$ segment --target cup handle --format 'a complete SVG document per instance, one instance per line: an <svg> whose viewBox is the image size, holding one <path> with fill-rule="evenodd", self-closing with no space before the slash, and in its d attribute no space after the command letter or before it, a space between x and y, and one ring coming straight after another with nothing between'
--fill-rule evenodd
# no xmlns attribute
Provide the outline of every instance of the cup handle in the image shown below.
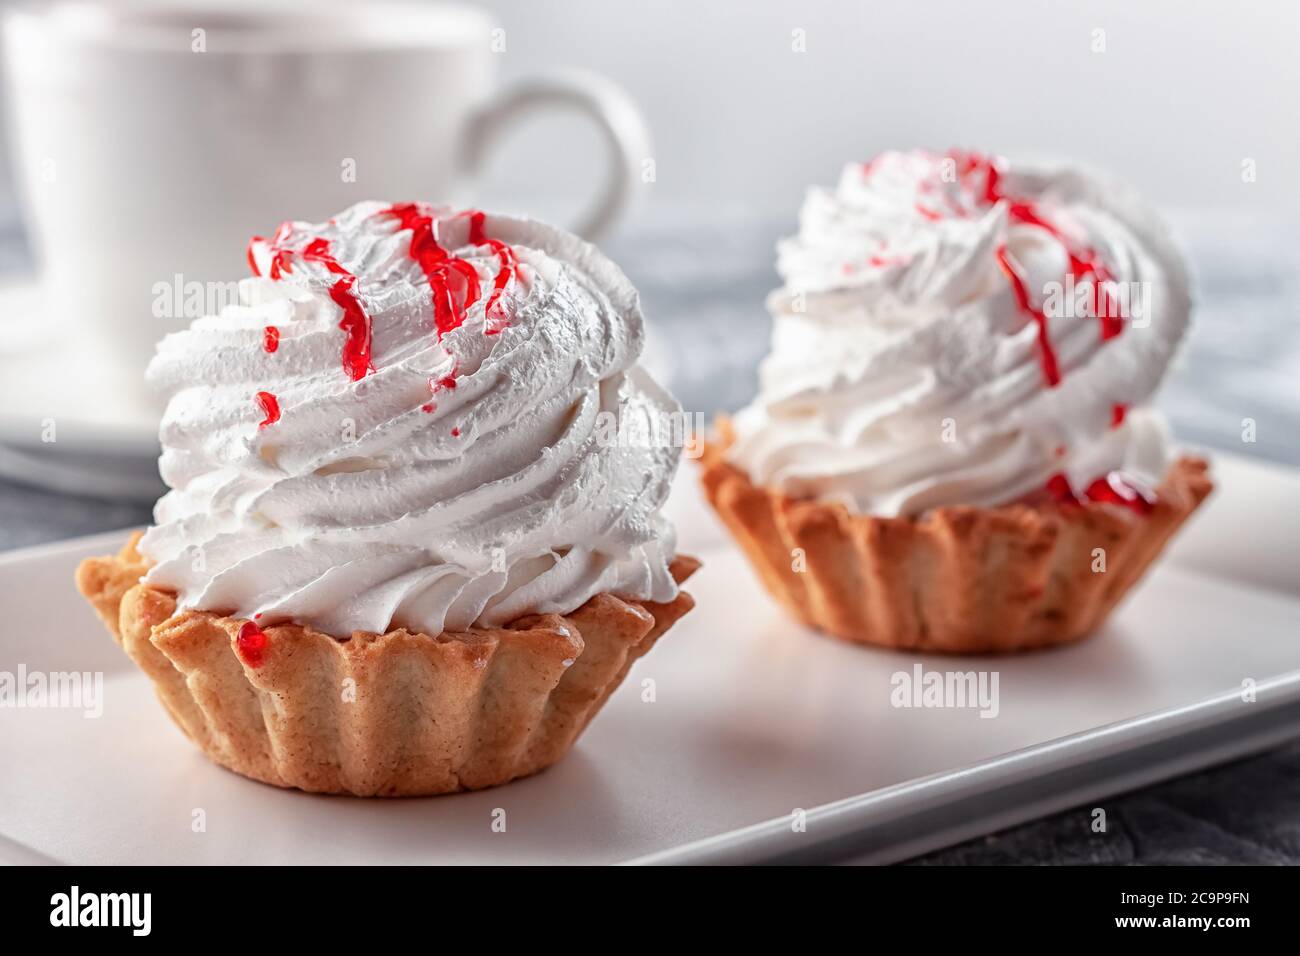
<svg viewBox="0 0 1300 956"><path fill-rule="evenodd" d="M639 180L639 165L650 153L649 130L639 110L627 94L615 84L601 76L583 72L565 72L545 75L508 87L473 116L467 130L463 157L466 168L472 174L481 167L488 150L507 126L534 110L558 108L577 111L590 119L601 132L606 145L607 168L603 184L594 203L572 230L587 240L594 240L605 234L627 208Z"/></svg>

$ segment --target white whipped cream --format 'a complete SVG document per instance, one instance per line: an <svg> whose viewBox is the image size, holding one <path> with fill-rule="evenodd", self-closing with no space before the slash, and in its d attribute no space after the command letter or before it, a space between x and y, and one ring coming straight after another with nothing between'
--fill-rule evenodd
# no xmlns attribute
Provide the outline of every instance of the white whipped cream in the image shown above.
<svg viewBox="0 0 1300 956"><path fill-rule="evenodd" d="M290 619L338 636L401 627L426 633L504 624L525 613L569 613L600 591L659 602L677 594L668 566L675 552L674 530L660 514L681 450L648 442L610 441L610 423L674 414L680 407L636 365L645 334L637 294L621 271L592 246L537 221L487 216L486 235L511 245L519 264L489 316L484 312L503 262L493 247L469 243L470 220L447 209L431 209L441 245L473 266L483 290L458 327L438 339L429 281L410 253L412 234L373 202L359 204L320 226L295 223L249 249L259 274L269 276L275 248L297 249L322 236L339 267L356 276L355 293L372 323L372 371L353 382L341 362L343 309L328 294L341 273L291 254L279 280L252 277L240 283L239 302L164 338L147 373L151 382L171 395L161 427L161 474L172 490L161 499L139 550L155 563L145 580L177 591L180 605L271 622ZM265 428L258 391L276 396L281 418ZM280 333L274 353L262 346L268 325Z"/></svg>
<svg viewBox="0 0 1300 956"><path fill-rule="evenodd" d="M859 513L911 516L942 505L994 505L1023 498L1062 472L1076 490L1116 469L1154 487L1166 470L1168 436L1159 414L1146 407L1186 330L1191 309L1186 268L1161 222L1122 186L1072 168L1023 168L998 161L994 192L989 191L987 161L965 154L905 152L846 167L836 190L812 189L801 212L799 234L778 244L778 267L785 285L768 299L775 319L771 354L762 364L760 395L737 416L731 458L757 482L795 495L842 502ZM1049 297L1071 267L1067 249L1091 255L1105 270L1112 302L1132 288L1119 334L1105 339L1087 296L1093 279L1083 271L1068 306ZM1000 249L1021 277L1032 308L1048 310L1047 337L1058 368L1059 384L1049 384L1036 322L1021 305L997 255Z"/></svg>

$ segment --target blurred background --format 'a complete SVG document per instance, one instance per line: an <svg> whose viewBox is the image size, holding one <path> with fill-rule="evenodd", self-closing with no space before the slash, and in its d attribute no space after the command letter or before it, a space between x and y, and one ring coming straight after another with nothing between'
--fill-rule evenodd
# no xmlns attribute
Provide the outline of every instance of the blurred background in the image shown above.
<svg viewBox="0 0 1300 956"><path fill-rule="evenodd" d="M1021 158L1067 158L1104 168L1129 180L1172 221L1193 263L1200 306L1192 341L1160 400L1185 441L1299 465L1300 291L1300 129L1295 116L1300 79L1300 7L1266 2L964 2L854 3L825 0L671 0L642 4L587 0L488 0L478 5L498 25L491 42L500 89L557 69L578 69L606 76L636 104L650 133L631 205L600 242L638 285L653 329L647 361L693 411L733 410L752 396L770 325L762 300L775 283L773 242L791 231L806 187L834 182L843 164L894 147L970 147ZM76 410L60 405L60 441L41 442L42 396L0 388L0 475L48 490L137 502L106 514L100 506L68 531L132 523L156 491L146 410L115 427L112 410L98 407L79 431ZM606 169L601 133L579 114L560 112L524 116L491 148L474 196L476 204L571 223ZM11 159L0 170L0 260L8 290L0 323L28 314L34 258ZM4 543L11 546L54 535L44 509L61 510L61 499L0 497L0 516L10 509ZM379 102L395 124L442 92L433 84L418 99ZM296 210L268 209L246 232L259 231ZM29 367L31 360L12 348L0 355L11 371ZM1246 417L1257 423L1253 443L1241 440ZM146 96L131 107L145 116L157 105ZM121 189L147 194L149 182L126 182ZM275 147L293 158L289 138ZM302 155L303 170L320 158Z"/></svg>
<svg viewBox="0 0 1300 956"><path fill-rule="evenodd" d="M653 132L658 179L647 197L651 206L752 210L757 207L791 218L808 183L833 182L844 162L910 144L942 149L961 143L1014 156L1061 155L1120 172L1157 204L1259 212L1300 211L1300 194L1291 173L1300 168L1300 134L1291 118L1300 86L1300 11L1293 5L1254 0L1233 3L1118 0L854 2L827 0L667 0L636 6L599 0L490 0L508 34L505 77L524 76L555 63L591 69L615 78L643 108ZM517 135L530 141L530 163L509 173L532 194L545 194L583 171L564 141L586 133L577 123L562 130L541 122ZM1241 188L1242 158L1258 158L1261 172L1250 189ZM795 30L803 30L802 54L793 50Z"/></svg>

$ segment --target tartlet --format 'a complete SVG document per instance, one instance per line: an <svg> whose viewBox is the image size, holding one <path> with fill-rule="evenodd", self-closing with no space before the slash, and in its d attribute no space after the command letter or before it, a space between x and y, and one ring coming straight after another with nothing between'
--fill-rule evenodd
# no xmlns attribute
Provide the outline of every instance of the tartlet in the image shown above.
<svg viewBox="0 0 1300 956"><path fill-rule="evenodd" d="M412 203L361 203L318 225L290 221L249 247L253 277L240 283L239 301L163 340L147 377L170 397L161 428L163 478L172 489L155 507L155 524L115 555L88 559L77 570L76 585L126 652L150 679L173 721L212 761L255 780L305 791L373 796L431 795L498 785L548 767L564 755L638 659L694 604L679 587L699 564L676 551L674 530L661 513L682 449L624 440L625 434L673 435L681 429L635 427L681 410L636 364L645 334L636 292L613 263L574 236L536 222Z"/></svg>
<svg viewBox="0 0 1300 956"><path fill-rule="evenodd" d="M803 623L844 640L890 648L951 653L997 653L1068 643L1095 632L1212 489L1205 460L1172 454L1162 420L1149 403L1186 332L1191 304L1185 265L1158 219L1121 185L1078 169L1025 167L973 153L892 153L846 168L836 190L810 190L797 235L778 246L778 267L786 283L769 297L775 331L757 399L731 419L721 418L701 460L705 493L773 597Z"/></svg>

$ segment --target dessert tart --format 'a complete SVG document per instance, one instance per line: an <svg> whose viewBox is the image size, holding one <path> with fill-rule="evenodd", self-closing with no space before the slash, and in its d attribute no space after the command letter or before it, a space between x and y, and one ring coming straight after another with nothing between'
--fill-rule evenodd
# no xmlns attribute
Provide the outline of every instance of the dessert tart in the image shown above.
<svg viewBox="0 0 1300 956"><path fill-rule="evenodd" d="M155 507L155 524L115 555L86 560L76 583L123 649L150 678L172 719L213 761L256 780L310 791L362 795L422 795L493 786L545 768L563 757L630 668L694 603L679 586L698 565L676 551L674 529L660 513L682 449L628 437L680 433L653 423L681 409L637 364L645 331L635 291L619 269L586 242L538 222L416 204L367 202L318 225L290 221L248 247L253 277L239 283L239 300L161 342L147 377L170 396L161 429L163 478L171 489Z"/></svg>
<svg viewBox="0 0 1300 956"><path fill-rule="evenodd" d="M886 647L957 653L1014 651L1077 640L1096 630L1213 488L1203 459L1173 454L1166 427L1149 403L1185 334L1190 316L1189 284L1183 260L1159 220L1122 186L1079 169L1015 167L1001 159L959 151L890 153L846 168L836 189L809 192L797 235L778 245L778 267L785 284L768 299L775 326L758 397L732 419L721 419L702 459L705 493L773 596L801 621L838 638Z"/></svg>

